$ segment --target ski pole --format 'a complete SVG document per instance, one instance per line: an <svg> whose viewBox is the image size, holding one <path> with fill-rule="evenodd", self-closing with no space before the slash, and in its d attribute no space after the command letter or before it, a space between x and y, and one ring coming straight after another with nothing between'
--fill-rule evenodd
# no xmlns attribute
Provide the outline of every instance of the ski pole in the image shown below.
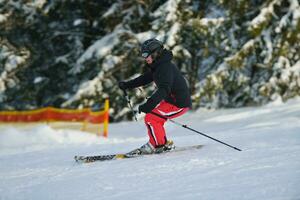
<svg viewBox="0 0 300 200"><path fill-rule="evenodd" d="M198 131L189 127L188 126L177 122L173 120L159 114L152 112L150 112L150 113L159 117L163 119L168 120L173 123L187 129L197 133L201 135L211 139L222 144L234 149L238 151L242 151L242 150L238 148L228 144L212 137Z"/></svg>
<svg viewBox="0 0 300 200"><path fill-rule="evenodd" d="M125 95L126 100L129 106L129 107L131 110L133 114L135 121L137 121L136 113L134 111L130 100L127 94L126 90L123 90L123 91Z"/></svg>

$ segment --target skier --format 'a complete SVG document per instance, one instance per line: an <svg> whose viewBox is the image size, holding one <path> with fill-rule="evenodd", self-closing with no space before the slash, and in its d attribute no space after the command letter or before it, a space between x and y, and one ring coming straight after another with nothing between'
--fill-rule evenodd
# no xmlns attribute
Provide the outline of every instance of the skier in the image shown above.
<svg viewBox="0 0 300 200"><path fill-rule="evenodd" d="M141 55L145 60L149 69L147 72L132 80L119 82L119 88L123 90L136 88L154 82L158 86L156 90L146 102L138 107L138 113L142 112L146 113L144 120L148 131L149 141L138 149L140 154L145 154L160 153L164 151L168 151L175 148L175 147L172 141L167 139L164 127L166 120L150 113L153 112L168 118L175 118L180 116L187 112L191 106L191 98L187 82L179 70L171 61L173 57L172 52L164 48L163 43L156 39L148 39L141 45Z"/></svg>

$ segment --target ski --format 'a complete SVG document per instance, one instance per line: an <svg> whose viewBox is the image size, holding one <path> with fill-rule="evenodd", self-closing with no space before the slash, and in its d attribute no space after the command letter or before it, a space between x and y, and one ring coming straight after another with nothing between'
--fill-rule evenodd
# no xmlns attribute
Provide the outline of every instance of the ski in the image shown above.
<svg viewBox="0 0 300 200"><path fill-rule="evenodd" d="M177 147L174 149L169 151L165 151L160 153L150 154L136 154L135 152L139 150L137 149L127 153L116 154L104 155L86 156L75 156L74 158L77 163L89 163L99 161L119 160L121 159L134 158L144 156L157 155L171 153L184 151L196 149L199 149L203 147L203 145L195 145L191 146Z"/></svg>

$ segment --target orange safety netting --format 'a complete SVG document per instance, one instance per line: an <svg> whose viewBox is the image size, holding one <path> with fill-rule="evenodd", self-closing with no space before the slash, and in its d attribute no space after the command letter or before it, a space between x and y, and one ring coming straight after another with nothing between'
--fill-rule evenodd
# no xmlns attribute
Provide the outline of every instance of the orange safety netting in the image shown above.
<svg viewBox="0 0 300 200"><path fill-rule="evenodd" d="M109 115L108 111L109 107L109 103L107 99L105 102L105 107L103 111L94 112L89 109L74 110L68 109L62 109L50 107L35 110L25 111L0 111L0 122L29 122L27 123L34 122L62 122L60 121L69 122L85 122L94 124L98 124L103 123L104 125L104 136L107 136L107 128L109 119Z"/></svg>
<svg viewBox="0 0 300 200"><path fill-rule="evenodd" d="M103 123L106 117L106 112L104 111L97 112L93 112L88 109L78 110L73 110L59 109L50 107L46 107L46 108L36 110L28 111L1 111L0 114L0 122L38 122L61 121L84 122L95 123Z"/></svg>

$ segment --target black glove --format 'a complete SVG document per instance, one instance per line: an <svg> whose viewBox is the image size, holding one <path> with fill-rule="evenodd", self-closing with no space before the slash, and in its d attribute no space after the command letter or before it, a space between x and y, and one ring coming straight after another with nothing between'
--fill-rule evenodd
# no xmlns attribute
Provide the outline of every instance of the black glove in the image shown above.
<svg viewBox="0 0 300 200"><path fill-rule="evenodd" d="M126 81L120 81L118 84L118 85L121 90L125 90L128 89L128 85Z"/></svg>
<svg viewBox="0 0 300 200"><path fill-rule="evenodd" d="M147 113L151 112L153 108L152 109L151 103L150 105L147 101L146 103L142 104L138 107L138 111L139 113L144 112L142 113Z"/></svg>

